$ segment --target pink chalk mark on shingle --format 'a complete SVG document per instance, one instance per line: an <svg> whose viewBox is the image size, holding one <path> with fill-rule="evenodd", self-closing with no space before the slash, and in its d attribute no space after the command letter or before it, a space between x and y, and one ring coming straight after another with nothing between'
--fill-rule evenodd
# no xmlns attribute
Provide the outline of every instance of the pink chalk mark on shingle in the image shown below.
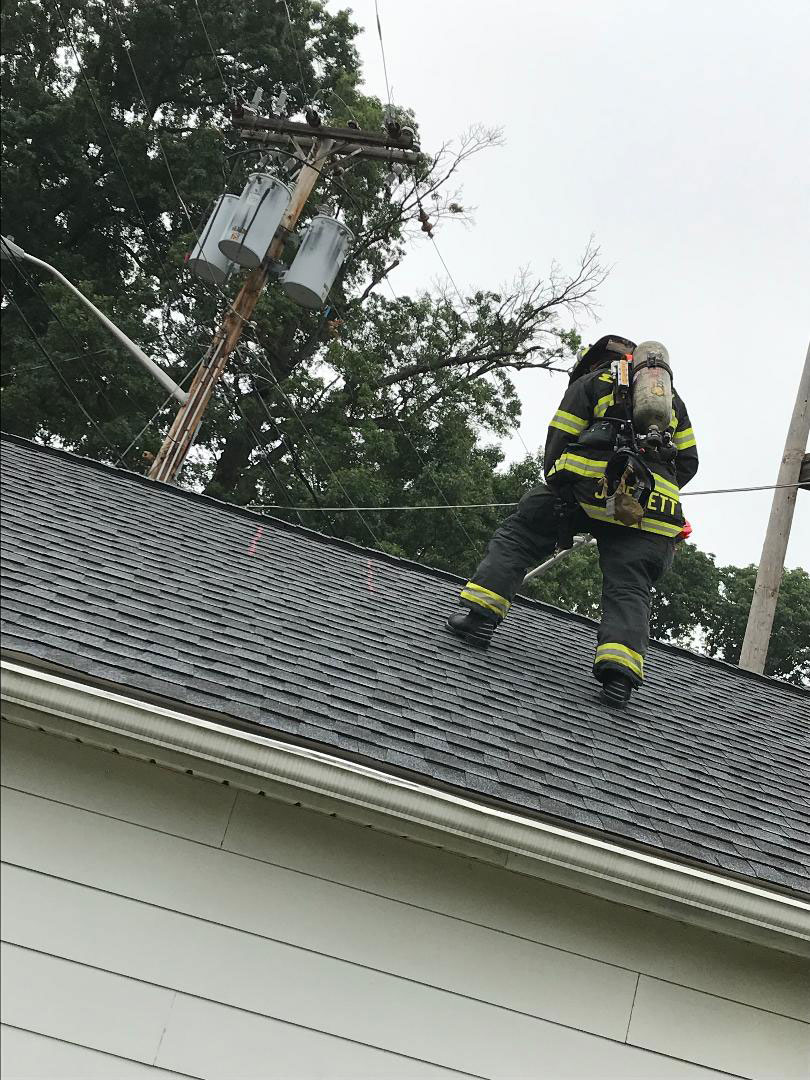
<svg viewBox="0 0 810 1080"><path fill-rule="evenodd" d="M256 552L258 543L263 535L263 526L258 526L255 534L249 546L247 553L249 556L253 556Z"/></svg>
<svg viewBox="0 0 810 1080"><path fill-rule="evenodd" d="M375 591L374 583L373 578L373 571L372 562L369 558L368 563L368 590L371 592Z"/></svg>

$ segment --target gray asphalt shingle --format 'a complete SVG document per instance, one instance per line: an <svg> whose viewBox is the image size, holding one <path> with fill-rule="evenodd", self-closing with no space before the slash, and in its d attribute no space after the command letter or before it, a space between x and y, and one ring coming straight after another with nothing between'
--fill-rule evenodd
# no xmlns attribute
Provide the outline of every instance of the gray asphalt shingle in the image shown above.
<svg viewBox="0 0 810 1080"><path fill-rule="evenodd" d="M459 581L448 575L10 437L4 437L3 647L7 650L206 710L399 771L548 818L795 890L810 893L810 694L666 645L651 645L647 682L624 714L600 705L590 672L595 625L545 605L519 599L487 655L468 648L442 630L443 619L454 604Z"/></svg>

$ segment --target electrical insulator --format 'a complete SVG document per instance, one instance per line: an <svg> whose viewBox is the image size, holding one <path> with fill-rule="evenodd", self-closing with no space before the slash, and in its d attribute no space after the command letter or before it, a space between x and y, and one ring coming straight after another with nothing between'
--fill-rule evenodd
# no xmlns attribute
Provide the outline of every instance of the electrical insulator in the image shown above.
<svg viewBox="0 0 810 1080"><path fill-rule="evenodd" d="M228 258L244 267L253 269L261 265L291 199L291 192L287 185L274 177L262 172L254 172L250 176L231 218L219 241L219 251Z"/></svg>
<svg viewBox="0 0 810 1080"><path fill-rule="evenodd" d="M239 200L238 196L231 194L224 194L217 201L202 231L196 244L187 260L187 266L195 275L203 280L219 285L223 285L234 265L233 261L220 251L218 244L224 227L230 219Z"/></svg>
<svg viewBox="0 0 810 1080"><path fill-rule="evenodd" d="M282 283L283 290L291 299L305 307L317 310L322 308L331 287L346 256L353 234L342 222L325 215L317 215L311 222L291 266L286 273Z"/></svg>

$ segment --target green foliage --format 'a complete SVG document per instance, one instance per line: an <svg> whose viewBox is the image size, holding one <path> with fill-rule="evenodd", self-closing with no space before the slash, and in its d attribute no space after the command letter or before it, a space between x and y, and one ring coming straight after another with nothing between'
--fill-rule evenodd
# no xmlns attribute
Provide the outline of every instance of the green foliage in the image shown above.
<svg viewBox="0 0 810 1080"><path fill-rule="evenodd" d="M799 685L810 686L810 574L799 568L783 572L765 668L765 673ZM720 599L710 611L706 629L706 646L711 655L720 655L730 663L738 664L758 568L750 565L745 567L728 566L720 569Z"/></svg>

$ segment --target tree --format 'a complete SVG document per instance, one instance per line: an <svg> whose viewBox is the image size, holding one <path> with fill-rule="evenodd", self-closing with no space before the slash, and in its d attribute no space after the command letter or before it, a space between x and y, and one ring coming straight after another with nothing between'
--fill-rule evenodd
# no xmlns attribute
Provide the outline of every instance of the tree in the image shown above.
<svg viewBox="0 0 810 1080"><path fill-rule="evenodd" d="M182 272L182 256L222 186L237 190L255 158L226 131L228 87L250 96L256 85L288 91L287 112L300 114L314 92L338 124L352 117L371 129L382 124L380 101L359 94L355 28L344 14L331 15L315 0L296 2L292 31L281 5L263 0L235 17L222 0L163 5L107 0L102 5L11 6L5 11L7 56L4 209L20 243L49 257L149 352L168 363L177 382L189 376L207 341L225 295ZM462 300L463 312L450 294L384 299L377 290L425 224L464 217L457 174L469 157L498 142L498 134L474 127L457 146L443 146L393 186L384 166L367 162L345 170L321 191L342 213L357 239L329 302L339 312L340 336L333 339L324 313L306 312L269 287L204 421L184 481L238 503L259 498L291 504L369 502L383 490L388 500L487 501L474 493L490 483L499 455L478 445L483 430L503 436L517 422L518 404L509 373L524 367L564 367L579 339L560 324L560 316L586 308L604 273L593 243L570 276L555 267L544 281L522 274L503 291L483 290ZM17 272L4 268L3 401L6 427L94 456L144 469L143 455L156 452L174 406L153 417L161 394L58 285L40 284L23 263ZM329 526L357 539L372 535L357 515L340 515ZM383 542L401 548L403 531L378 519L373 531ZM171 56L159 45L170 38Z"/></svg>
<svg viewBox="0 0 810 1080"><path fill-rule="evenodd" d="M782 579L764 673L795 684L810 687L810 574L799 568L783 571ZM711 655L720 655L728 662L738 664L740 656L757 573L755 564L744 567L727 566L720 570L720 599L710 611L706 631L706 646Z"/></svg>

